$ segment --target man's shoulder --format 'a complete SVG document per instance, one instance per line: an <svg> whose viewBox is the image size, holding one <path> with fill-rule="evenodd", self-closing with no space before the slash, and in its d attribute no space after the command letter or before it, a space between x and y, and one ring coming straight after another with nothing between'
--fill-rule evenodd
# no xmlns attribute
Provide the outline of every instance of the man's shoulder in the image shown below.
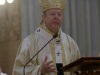
<svg viewBox="0 0 100 75"><path fill-rule="evenodd" d="M25 41L33 41L37 39L39 35L35 33L31 33L31 34L27 36L24 40Z"/></svg>
<svg viewBox="0 0 100 75"><path fill-rule="evenodd" d="M69 40L73 40L73 38L69 35L63 32L62 33L63 40L64 38L68 40L69 38Z"/></svg>
<svg viewBox="0 0 100 75"><path fill-rule="evenodd" d="M34 38L38 36L39 35L35 33L31 33L30 35L25 38Z"/></svg>
<svg viewBox="0 0 100 75"><path fill-rule="evenodd" d="M61 36L65 38L71 38L69 35L63 32L62 32Z"/></svg>

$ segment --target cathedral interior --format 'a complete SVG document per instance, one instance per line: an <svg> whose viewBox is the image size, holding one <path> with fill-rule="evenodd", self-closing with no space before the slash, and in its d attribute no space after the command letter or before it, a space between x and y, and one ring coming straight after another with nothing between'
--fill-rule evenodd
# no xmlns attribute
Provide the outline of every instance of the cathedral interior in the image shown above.
<svg viewBox="0 0 100 75"><path fill-rule="evenodd" d="M11 3L7 2L7 0L0 0L1 1L0 3L0 66L2 70L2 72L7 73L7 75L11 75L12 73L14 63L18 48L21 42L24 38L30 34L35 31L35 30L38 26L41 20L41 15L38 3L36 2L39 0L12 0L10 1L14 1ZM67 24L63 26L62 25L62 29L76 41L78 45L82 56L85 56L100 57L100 0L68 0L66 8L67 9L64 14L66 14L65 21L64 19L64 24ZM3 2L2 1L5 1L5 3ZM85 72L84 75L86 75ZM90 74L93 75L95 74ZM9 2L10 0L8 0ZM100 75L100 73L98 74ZM38 8L35 8L36 7Z"/></svg>

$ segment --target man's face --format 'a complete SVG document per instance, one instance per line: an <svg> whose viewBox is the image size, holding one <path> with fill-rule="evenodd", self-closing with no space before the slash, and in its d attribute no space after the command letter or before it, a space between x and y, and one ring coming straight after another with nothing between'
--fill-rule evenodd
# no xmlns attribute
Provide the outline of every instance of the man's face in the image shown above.
<svg viewBox="0 0 100 75"><path fill-rule="evenodd" d="M44 22L45 22L47 28L54 33L57 33L58 31L61 26L61 25L63 18L63 13L61 9L56 8L52 8L52 9L47 10L42 17Z"/></svg>

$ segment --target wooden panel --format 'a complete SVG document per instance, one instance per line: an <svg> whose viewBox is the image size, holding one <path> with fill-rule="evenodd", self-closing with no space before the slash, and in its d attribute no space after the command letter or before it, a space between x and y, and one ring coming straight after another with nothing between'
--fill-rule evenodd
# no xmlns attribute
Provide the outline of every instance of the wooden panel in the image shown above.
<svg viewBox="0 0 100 75"><path fill-rule="evenodd" d="M95 70L100 69L100 57L83 57L79 59L63 67L63 70L66 71L82 71Z"/></svg>

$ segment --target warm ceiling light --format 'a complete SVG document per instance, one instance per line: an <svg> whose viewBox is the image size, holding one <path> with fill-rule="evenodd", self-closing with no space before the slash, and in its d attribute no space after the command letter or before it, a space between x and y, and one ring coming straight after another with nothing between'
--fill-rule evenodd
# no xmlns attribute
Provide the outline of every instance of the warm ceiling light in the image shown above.
<svg viewBox="0 0 100 75"><path fill-rule="evenodd" d="M11 3L15 0L7 0L8 3Z"/></svg>
<svg viewBox="0 0 100 75"><path fill-rule="evenodd" d="M4 5L5 4L5 0L0 0L0 5Z"/></svg>

